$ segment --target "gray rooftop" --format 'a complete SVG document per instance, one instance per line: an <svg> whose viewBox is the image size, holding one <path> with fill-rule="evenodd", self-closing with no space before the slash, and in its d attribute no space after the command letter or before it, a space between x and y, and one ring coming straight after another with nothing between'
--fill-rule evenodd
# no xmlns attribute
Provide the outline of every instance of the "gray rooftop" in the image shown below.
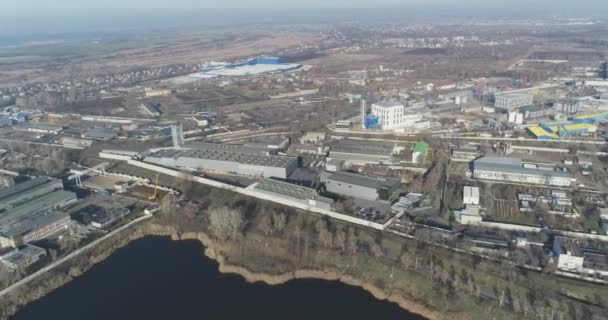
<svg viewBox="0 0 608 320"><path fill-rule="evenodd" d="M244 153L261 154L268 154L268 147L259 145L247 145L247 146L236 144L226 144L210 143L198 142L188 143L188 147L194 149L199 149L221 151L232 151Z"/></svg>
<svg viewBox="0 0 608 320"><path fill-rule="evenodd" d="M266 179L261 181L256 184L255 189L259 189L288 196L295 198L306 200L311 199L329 203L333 203L333 200L331 199L319 196L315 189L305 187L289 183L270 179Z"/></svg>
<svg viewBox="0 0 608 320"><path fill-rule="evenodd" d="M395 107L403 107L403 104L398 101L380 101L372 104L374 105L386 108Z"/></svg>
<svg viewBox="0 0 608 320"><path fill-rule="evenodd" d="M530 93L520 92L506 92L504 93L498 93L494 95L497 97L514 97L512 98L519 97L525 97L534 96Z"/></svg>
<svg viewBox="0 0 608 320"><path fill-rule="evenodd" d="M378 190L383 189L391 189L401 184L400 178L366 175L361 175L352 173L342 172L336 172L327 178L327 180L331 180L349 184L362 186Z"/></svg>
<svg viewBox="0 0 608 320"><path fill-rule="evenodd" d="M61 126L52 125L48 124L40 123L34 123L27 126L29 128L41 130L54 131L59 131L63 130L63 127Z"/></svg>
<svg viewBox="0 0 608 320"><path fill-rule="evenodd" d="M11 224L5 224L0 226L0 234L7 237L18 237L26 234L32 231L37 230L49 225L65 219L69 217L68 213L61 211L51 210L45 212L39 213L27 218L26 220L22 220Z"/></svg>
<svg viewBox="0 0 608 320"><path fill-rule="evenodd" d="M455 146L453 150L456 152L475 152L479 151L479 147L475 145L466 144L463 144Z"/></svg>
<svg viewBox="0 0 608 320"><path fill-rule="evenodd" d="M11 187L0 190L0 209L17 204L17 203L22 202L27 198L26 196L43 188L46 188L54 184L55 184L57 189L64 187L60 180L47 177L38 177L15 185Z"/></svg>
<svg viewBox="0 0 608 320"><path fill-rule="evenodd" d="M39 177L32 179L22 183L16 184L12 187L6 188L0 190L0 201L4 201L6 199L27 191L32 188L34 188L50 181L51 179L47 177Z"/></svg>
<svg viewBox="0 0 608 320"><path fill-rule="evenodd" d="M569 178L571 176L566 172L551 170L544 170L532 168L524 168L522 160L517 158L487 156L473 162L474 170L492 171L519 174L537 175Z"/></svg>
<svg viewBox="0 0 608 320"><path fill-rule="evenodd" d="M159 104L158 103L150 102L143 102L142 104L145 109L150 113L160 113L159 106Z"/></svg>
<svg viewBox="0 0 608 320"><path fill-rule="evenodd" d="M556 236L554 239L554 250L556 247L559 251L559 254L565 254L569 252L573 256L580 257L584 256L583 255L576 240L568 238Z"/></svg>
<svg viewBox="0 0 608 320"><path fill-rule="evenodd" d="M0 214L0 225L8 223L15 223L27 219L32 215L45 211L57 206L59 204L76 198L76 194L72 192L62 190L58 190L37 198Z"/></svg>
<svg viewBox="0 0 608 320"><path fill-rule="evenodd" d="M297 158L293 157L269 155L252 153L248 153L242 152L238 149L224 148L208 148L204 149L164 149L148 155L148 157L155 158L171 158L175 159L182 158L190 158L222 161L235 162L244 164L284 168L288 167L293 163L297 161Z"/></svg>
<svg viewBox="0 0 608 320"><path fill-rule="evenodd" d="M82 137L94 139L105 140L109 140L115 138L117 135L117 133L112 131L106 130L90 130L82 133Z"/></svg>
<svg viewBox="0 0 608 320"><path fill-rule="evenodd" d="M348 153L352 153L368 155L382 156L386 157L390 157L395 145L394 143L382 142L368 142L356 140L345 139L343 140L339 140L333 143L331 147L331 152Z"/></svg>
<svg viewBox="0 0 608 320"><path fill-rule="evenodd" d="M535 104L537 105L531 105L522 107L520 110L520 111L525 112L535 112L549 109L553 109L553 107L541 105Z"/></svg>

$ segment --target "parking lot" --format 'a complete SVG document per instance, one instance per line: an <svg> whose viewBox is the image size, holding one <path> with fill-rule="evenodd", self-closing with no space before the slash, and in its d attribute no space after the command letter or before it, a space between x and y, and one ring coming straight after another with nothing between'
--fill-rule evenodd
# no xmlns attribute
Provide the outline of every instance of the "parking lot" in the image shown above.
<svg viewBox="0 0 608 320"><path fill-rule="evenodd" d="M391 204L387 201L372 201L361 199L352 198L352 204L350 207L346 208L347 212L359 218L381 223L388 221L393 215L391 211Z"/></svg>

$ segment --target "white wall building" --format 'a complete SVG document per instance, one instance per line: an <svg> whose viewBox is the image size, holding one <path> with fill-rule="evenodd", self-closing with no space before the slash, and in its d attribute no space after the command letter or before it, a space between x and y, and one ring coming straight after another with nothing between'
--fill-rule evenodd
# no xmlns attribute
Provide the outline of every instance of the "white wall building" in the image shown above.
<svg viewBox="0 0 608 320"><path fill-rule="evenodd" d="M524 115L520 112L514 111L509 111L508 114L508 122L510 123L519 124L523 124Z"/></svg>
<svg viewBox="0 0 608 320"><path fill-rule="evenodd" d="M145 96L148 97L152 97L167 96L171 94L171 89L163 88L155 89L149 88L145 88Z"/></svg>
<svg viewBox="0 0 608 320"><path fill-rule="evenodd" d="M422 128L427 126L426 122L423 119L422 114L410 112L406 110L404 105L399 102L393 101L386 101L372 104L371 109L372 114L378 116L380 119L380 124L383 130L392 130L410 127L418 129L422 126L418 123L424 122L425 124Z"/></svg>
<svg viewBox="0 0 608 320"><path fill-rule="evenodd" d="M561 171L555 170L551 167L547 166L541 166L530 163L524 163L521 159L505 157L487 157L489 156L473 161L473 177L477 179L500 181L505 181L521 183L545 185L568 187L576 180L569 173Z"/></svg>
<svg viewBox="0 0 608 320"><path fill-rule="evenodd" d="M468 205L479 205L480 196L479 195L479 187L464 186L463 195L463 204Z"/></svg>
<svg viewBox="0 0 608 320"><path fill-rule="evenodd" d="M511 110L525 106L532 105L534 96L529 93L506 93L500 94L495 95L495 107L500 109Z"/></svg>
<svg viewBox="0 0 608 320"><path fill-rule="evenodd" d="M556 236L553 242L553 253L556 258L557 256L557 268L562 270L573 271L579 271L583 268L584 256L580 249L576 240L568 238Z"/></svg>
<svg viewBox="0 0 608 320"><path fill-rule="evenodd" d="M454 216L456 221L461 224L466 225L472 225L481 224L483 219L480 213L480 207L476 205L467 205L465 209L458 211L453 211Z"/></svg>

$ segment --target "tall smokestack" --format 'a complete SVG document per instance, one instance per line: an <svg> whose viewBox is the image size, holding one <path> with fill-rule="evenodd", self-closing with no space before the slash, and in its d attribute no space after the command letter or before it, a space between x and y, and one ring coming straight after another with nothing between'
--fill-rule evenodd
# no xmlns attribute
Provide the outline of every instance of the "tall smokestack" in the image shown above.
<svg viewBox="0 0 608 320"><path fill-rule="evenodd" d="M366 129L366 101L365 99L361 99L361 116L362 128L365 129Z"/></svg>

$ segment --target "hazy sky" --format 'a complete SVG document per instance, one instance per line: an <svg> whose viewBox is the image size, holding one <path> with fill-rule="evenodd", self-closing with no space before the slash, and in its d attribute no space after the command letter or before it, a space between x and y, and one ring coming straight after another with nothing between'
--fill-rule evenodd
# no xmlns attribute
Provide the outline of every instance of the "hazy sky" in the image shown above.
<svg viewBox="0 0 608 320"><path fill-rule="evenodd" d="M547 11L568 9L600 7L608 8L608 0L581 0L577 1L569 0L169 0L35 0L0 0L2 11L6 14L38 14L87 12L91 14L91 10L100 10L104 11L125 10L133 11L161 9L169 9L177 11L230 8L235 9L303 9L326 8L340 8L396 6L430 6L435 5L458 6L481 6L486 7L499 6L520 7L522 11L545 8Z"/></svg>
<svg viewBox="0 0 608 320"><path fill-rule="evenodd" d="M13 38L29 35L72 33L158 30L170 28L183 28L243 23L276 22L282 23L330 21L363 19L372 20L406 21L415 16L489 16L538 15L597 16L604 17L608 16L608 0L0 0L0 37Z"/></svg>

